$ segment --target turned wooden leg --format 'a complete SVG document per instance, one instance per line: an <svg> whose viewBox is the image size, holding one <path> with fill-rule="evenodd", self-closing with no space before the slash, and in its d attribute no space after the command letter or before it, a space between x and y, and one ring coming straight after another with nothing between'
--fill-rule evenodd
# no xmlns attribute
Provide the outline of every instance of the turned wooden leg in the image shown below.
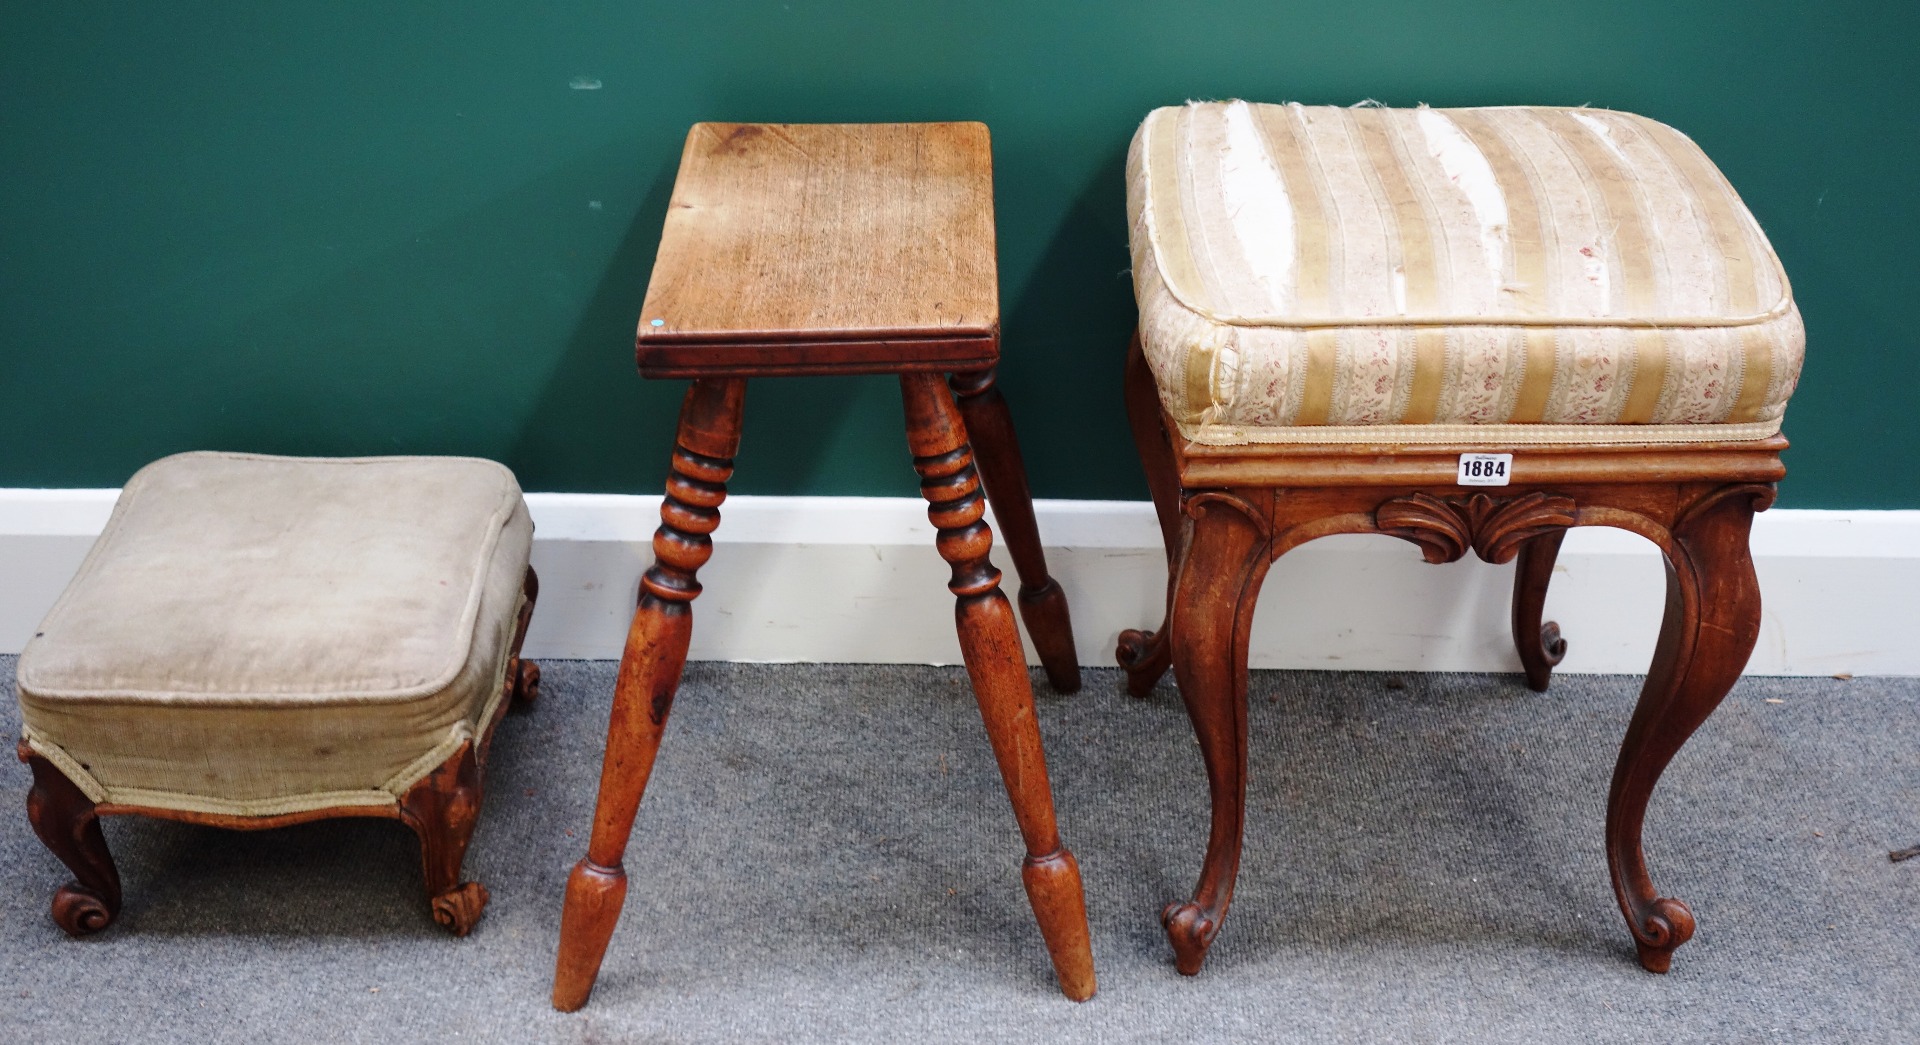
<svg viewBox="0 0 1920 1045"><path fill-rule="evenodd" d="M1247 760L1247 671L1249 630L1260 585L1269 564L1268 526L1255 508L1231 494L1209 492L1190 496L1187 509L1194 523L1182 558L1169 626L1174 672L1202 751L1209 784L1212 822L1202 871L1191 901L1168 904L1161 916L1182 974L1197 975L1228 911L1239 863L1243 834Z"/></svg>
<svg viewBox="0 0 1920 1045"><path fill-rule="evenodd" d="M474 746L470 741L430 774L415 784L400 800L401 819L415 831L421 843L424 878L434 920L457 936L467 936L483 913L490 896L487 889L478 882L461 882L461 869L478 817L482 796L479 762Z"/></svg>
<svg viewBox="0 0 1920 1045"><path fill-rule="evenodd" d="M645 574L620 665L588 854L571 871L565 899L552 1000L555 1009L574 1012L587 1002L623 904L627 883L621 860L653 765L685 661L691 634L691 603L701 590L695 573L712 556L711 534L716 530L739 442L745 390L744 378L696 380L685 397L661 515L662 522L653 539L656 561Z"/></svg>
<svg viewBox="0 0 1920 1045"><path fill-rule="evenodd" d="M1613 885L1643 966L1651 972L1667 972L1674 950L1690 938L1696 925L1690 909L1678 899L1660 896L1651 882L1642 848L1642 828L1647 803L1664 769L1690 736L1721 702L1744 668L1758 635L1762 603L1747 541L1754 512L1770 505L1774 494L1771 485L1739 485L1716 490L1690 508L1673 528L1667 555L1667 602L1653 662L1616 762L1606 814L1606 846Z"/></svg>
<svg viewBox="0 0 1920 1045"><path fill-rule="evenodd" d="M1556 622L1542 622L1543 608L1555 561L1566 531L1558 528L1523 541L1518 552L1511 612L1513 637L1525 671L1528 687L1538 693L1548 689L1552 668L1563 659L1567 647Z"/></svg>
<svg viewBox="0 0 1920 1045"><path fill-rule="evenodd" d="M51 762L34 752L23 739L17 746L18 757L30 767L34 782L27 796L27 812L32 827L45 846L71 870L77 879L56 889L50 912L55 923L72 937L82 937L109 927L121 909L122 896L120 878L102 832L94 803Z"/></svg>
<svg viewBox="0 0 1920 1045"><path fill-rule="evenodd" d="M1184 521L1179 508L1180 487L1169 438L1165 431L1158 394L1136 330L1129 347L1124 381L1126 409L1132 433L1145 471L1161 529L1168 562L1167 612L1170 616L1175 581L1174 570ZM1136 697L1146 697L1171 663L1166 618L1157 631L1122 630L1115 657L1126 672L1129 692Z"/></svg>
<svg viewBox="0 0 1920 1045"><path fill-rule="evenodd" d="M976 454L977 469L1021 583L1018 595L1020 613L1054 690L1069 694L1080 688L1081 680L1066 597L1058 582L1049 576L1035 518L1024 464L1008 406L996 383L996 371L992 369L952 376L951 382Z"/></svg>
<svg viewBox="0 0 1920 1045"><path fill-rule="evenodd" d="M1030 682L1010 604L999 588L1000 573L989 562L992 539L965 426L945 388L933 374L901 375L909 442L933 524L938 528L937 548L952 568L950 588L957 598L956 619L962 650L972 685L1027 851L1021 875L1064 994L1077 1001L1090 999L1096 988L1081 878L1077 864L1058 832Z"/></svg>

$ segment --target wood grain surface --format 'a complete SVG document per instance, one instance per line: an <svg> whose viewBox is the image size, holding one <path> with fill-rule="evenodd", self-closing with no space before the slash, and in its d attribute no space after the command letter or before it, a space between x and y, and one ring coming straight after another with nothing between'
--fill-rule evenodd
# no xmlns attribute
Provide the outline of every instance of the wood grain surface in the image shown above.
<svg viewBox="0 0 1920 1045"><path fill-rule="evenodd" d="M916 342L939 342L942 362L992 358L997 349L998 313L990 141L985 125L977 123L807 125L700 123L689 133L638 329L638 354L643 369L696 365L703 356L685 351L690 346L712 346L721 354L748 352L751 365L792 367L834 362L841 353L809 351L793 343L894 342L887 354L895 361Z"/></svg>

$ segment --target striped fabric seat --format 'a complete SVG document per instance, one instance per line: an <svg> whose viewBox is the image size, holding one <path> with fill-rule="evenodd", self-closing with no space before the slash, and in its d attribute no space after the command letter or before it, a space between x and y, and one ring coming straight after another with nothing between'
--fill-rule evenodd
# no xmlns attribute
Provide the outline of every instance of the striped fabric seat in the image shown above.
<svg viewBox="0 0 1920 1045"><path fill-rule="evenodd" d="M1219 445L1298 442L1655 443L1757 439L1776 433L1801 367L1805 333L1786 278L1765 236L1727 181L1691 140L1656 121L1616 111L1553 108L1413 109L1317 107L1229 102L1156 109L1133 138L1128 174L1133 267L1143 346L1168 412L1189 441Z"/></svg>

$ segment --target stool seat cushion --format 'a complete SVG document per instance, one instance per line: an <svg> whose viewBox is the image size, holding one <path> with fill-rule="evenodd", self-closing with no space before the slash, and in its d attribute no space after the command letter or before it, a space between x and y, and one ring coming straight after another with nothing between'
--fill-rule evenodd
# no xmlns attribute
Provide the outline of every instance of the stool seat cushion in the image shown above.
<svg viewBox="0 0 1920 1045"><path fill-rule="evenodd" d="M397 796L455 752L489 717L501 696L530 553L532 525L514 476L498 463L462 458L303 459L223 453L189 453L156 461L128 481L104 531L17 663L25 739L96 801L247 817L353 805L394 806Z"/></svg>
<svg viewBox="0 0 1920 1045"><path fill-rule="evenodd" d="M1129 156L1131 247L1143 347L1169 416L1193 442L1644 443L1752 440L1775 434L1801 367L1805 335L1786 277L1764 233L1723 176L1691 140L1658 122L1624 112L1556 108L1404 109L1254 104L1232 101L1156 109L1137 131Z"/></svg>

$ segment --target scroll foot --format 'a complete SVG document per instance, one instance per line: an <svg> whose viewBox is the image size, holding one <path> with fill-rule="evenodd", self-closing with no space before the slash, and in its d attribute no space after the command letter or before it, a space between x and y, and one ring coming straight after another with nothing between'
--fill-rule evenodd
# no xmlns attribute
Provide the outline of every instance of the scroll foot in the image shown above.
<svg viewBox="0 0 1920 1045"><path fill-rule="evenodd" d="M1175 953L1177 970L1183 975L1196 976L1203 966L1208 950L1219 930L1219 921L1198 904L1191 902L1175 902L1167 905L1162 912L1162 922Z"/></svg>
<svg viewBox="0 0 1920 1045"><path fill-rule="evenodd" d="M29 823L46 846L76 877L56 890L51 905L52 919L63 931L76 938L99 932L112 924L121 906L122 896L119 876L101 829L95 803L47 759L34 752L25 740L18 742L18 756L31 767L34 782L26 801Z"/></svg>
<svg viewBox="0 0 1920 1045"><path fill-rule="evenodd" d="M458 937L466 937L481 917L490 898L488 890L479 882L467 882L432 899L431 906L435 921Z"/></svg>
<svg viewBox="0 0 1920 1045"><path fill-rule="evenodd" d="M108 927L114 919L116 913L108 904L106 899L76 882L70 882L56 890L51 906L51 912L54 922L71 937L80 938L100 931Z"/></svg>
<svg viewBox="0 0 1920 1045"><path fill-rule="evenodd" d="M1116 661L1126 671L1128 692L1136 698L1146 698L1171 665L1171 646L1165 639L1166 631L1164 627L1157 631L1130 629L1121 631L1115 653Z"/></svg>
<svg viewBox="0 0 1920 1045"><path fill-rule="evenodd" d="M540 697L541 670L538 664L529 660L518 660L513 683L513 707L523 710L535 703Z"/></svg>
<svg viewBox="0 0 1920 1045"><path fill-rule="evenodd" d="M1678 899L1663 897L1654 900L1637 925L1629 925L1634 935L1639 962L1649 972L1664 974L1669 971L1674 951L1692 937L1695 929L1694 917L1686 904Z"/></svg>

